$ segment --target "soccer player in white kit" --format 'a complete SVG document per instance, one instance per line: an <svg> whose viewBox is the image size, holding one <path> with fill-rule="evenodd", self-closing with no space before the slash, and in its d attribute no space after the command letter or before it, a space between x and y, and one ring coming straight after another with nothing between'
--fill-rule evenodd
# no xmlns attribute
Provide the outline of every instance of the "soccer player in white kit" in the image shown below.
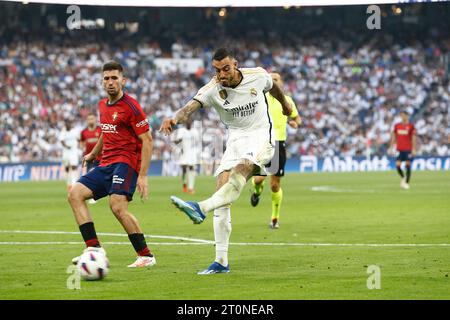
<svg viewBox="0 0 450 320"><path fill-rule="evenodd" d="M212 274L229 272L228 253L229 240L231 232L231 224L230 205L238 198L246 183L253 175L266 174L265 167L272 160L275 145L272 121L269 112L265 94L268 90L271 95L280 101L285 115L291 115L292 108L285 98L283 91L263 68L239 68L236 60L231 52L226 49L222 48L215 52L212 61L216 74L211 81L200 89L193 99L177 112L174 118L164 120L159 130L166 134L171 134L174 125L186 122L191 114L200 108L214 107L219 114L222 121L230 130L225 152L215 173L217 180L217 191L208 199L198 202L186 202L174 196L171 197L173 204L182 211L196 224L202 223L209 211L214 211L213 223L214 227L216 256L215 260L209 267L197 274Z"/></svg>
<svg viewBox="0 0 450 320"><path fill-rule="evenodd" d="M59 140L62 146L62 163L65 168L66 174L66 178L67 188L68 192L69 192L73 184L77 182L79 175L78 170L80 154L79 148L79 139L80 133L77 129L73 127L71 122L69 120L65 120L65 129L60 133Z"/></svg>
<svg viewBox="0 0 450 320"><path fill-rule="evenodd" d="M200 158L199 154L201 150L201 146L200 133L192 126L192 121L188 121L185 126L180 128L175 131L175 135L174 142L178 144L181 143L181 154L179 160L179 164L182 169L183 192L191 194L195 193L194 187L195 185L196 165L200 162Z"/></svg>

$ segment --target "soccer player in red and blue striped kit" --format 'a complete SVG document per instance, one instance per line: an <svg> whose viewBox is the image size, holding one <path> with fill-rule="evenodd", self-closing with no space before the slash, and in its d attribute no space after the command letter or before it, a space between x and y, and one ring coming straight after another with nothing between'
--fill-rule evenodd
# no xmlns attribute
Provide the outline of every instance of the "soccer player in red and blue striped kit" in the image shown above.
<svg viewBox="0 0 450 320"><path fill-rule="evenodd" d="M416 130L413 124L409 120L409 115L407 111L403 110L400 113L402 121L399 123L395 124L394 128L391 135L390 150L396 143L396 150L398 151L398 155L396 161L396 165L397 171L401 177L401 182L400 186L405 189L409 189L410 188L409 184L411 175L411 165L414 157L416 153ZM401 167L401 162L405 162L406 177Z"/></svg>
<svg viewBox="0 0 450 320"><path fill-rule="evenodd" d="M156 259L148 248L142 231L138 221L128 210L128 202L131 201L136 187L142 199L148 199L148 185L147 176L152 150L152 139L149 132L150 128L146 117L139 103L123 91L126 80L123 74L123 68L119 63L112 61L104 64L102 83L108 97L103 99L99 102L100 124L102 132L99 140L91 152L83 157L83 163L94 161L101 152L102 156L99 165L80 178L69 193L69 201L83 238L87 247L84 251L98 251L106 255L105 251L100 245L89 210L85 201L92 198L96 200L109 195L109 205L112 211L125 230L138 256L135 262L127 267L147 267L156 264ZM71 262L76 263L80 257L75 257Z"/></svg>

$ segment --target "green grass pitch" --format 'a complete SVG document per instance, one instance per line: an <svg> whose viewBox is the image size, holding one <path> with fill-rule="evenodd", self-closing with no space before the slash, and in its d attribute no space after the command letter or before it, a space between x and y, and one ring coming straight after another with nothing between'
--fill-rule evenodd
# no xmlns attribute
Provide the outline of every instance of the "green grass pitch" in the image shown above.
<svg viewBox="0 0 450 320"><path fill-rule="evenodd" d="M230 257L231 273L209 276L200 276L195 273L208 266L214 260L214 248L212 244L178 239L183 237L207 240L214 240L211 215L202 225L193 225L187 217L172 206L168 197L173 194L185 199L203 200L213 192L215 183L213 177L197 177L197 195L182 195L180 178L149 177L150 199L143 204L136 195L129 208L138 218L146 235L169 236L174 238L150 237L146 240L157 259L157 265L149 269L130 270L125 266L134 261L135 254L127 237L110 235L99 237L108 253L111 265L110 273L103 281L89 282L81 281L81 290L69 290L65 284L69 275L65 272L72 258L81 252L83 245L69 242L82 242L81 234L23 233L11 233L12 230L78 232L77 227L66 199L64 182L26 182L0 184L0 299L450 299L450 172L413 172L411 190L400 190L397 174L393 171L373 173L344 173L288 174L283 180L284 199L281 212L280 230L269 230L271 204L269 186L267 181L260 204L255 209L249 205L250 183L232 208L233 231L231 236ZM90 206L97 232L124 234L123 230L110 211L105 198ZM376 264L380 269L381 289L367 289L367 267Z"/></svg>

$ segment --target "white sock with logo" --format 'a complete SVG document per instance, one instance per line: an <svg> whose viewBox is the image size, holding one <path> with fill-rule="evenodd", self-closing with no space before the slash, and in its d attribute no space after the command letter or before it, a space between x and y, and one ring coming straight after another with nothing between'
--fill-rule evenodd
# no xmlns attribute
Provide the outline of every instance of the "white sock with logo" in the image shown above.
<svg viewBox="0 0 450 320"><path fill-rule="evenodd" d="M228 264L228 254L229 240L231 233L232 229L231 224L231 213L230 206L224 206L214 210L214 216L213 220L214 228L216 257L215 261L226 267Z"/></svg>

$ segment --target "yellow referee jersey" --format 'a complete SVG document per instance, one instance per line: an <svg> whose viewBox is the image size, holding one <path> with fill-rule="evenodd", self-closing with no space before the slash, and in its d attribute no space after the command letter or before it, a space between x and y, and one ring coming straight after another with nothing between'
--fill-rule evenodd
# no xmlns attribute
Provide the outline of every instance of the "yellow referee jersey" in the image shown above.
<svg viewBox="0 0 450 320"><path fill-rule="evenodd" d="M280 141L285 141L287 137L286 127L287 123L287 116L283 115L282 111L282 107L281 103L268 92L267 91L266 96L269 107L269 111L273 122L275 134L275 140ZM293 119L298 116L298 111L296 106L292 98L286 95L285 97L292 107L292 112L290 116Z"/></svg>

